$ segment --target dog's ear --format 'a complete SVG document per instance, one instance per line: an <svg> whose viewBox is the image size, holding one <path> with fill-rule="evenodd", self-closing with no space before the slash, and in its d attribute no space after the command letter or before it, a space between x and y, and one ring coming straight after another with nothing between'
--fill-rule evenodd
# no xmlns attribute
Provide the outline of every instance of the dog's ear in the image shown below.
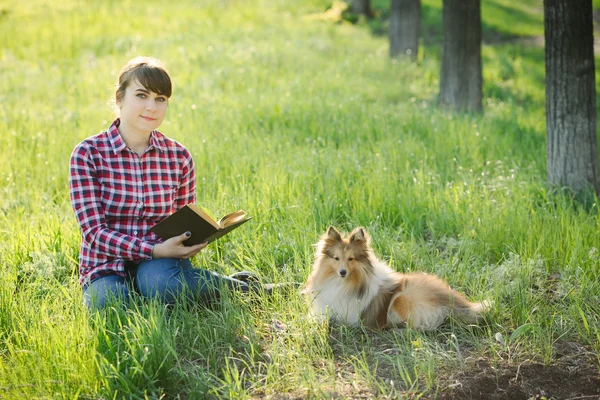
<svg viewBox="0 0 600 400"><path fill-rule="evenodd" d="M339 231L334 227L333 226L329 226L329 227L326 234L327 238L330 239L338 241L341 240L341 235Z"/></svg>
<svg viewBox="0 0 600 400"><path fill-rule="evenodd" d="M369 237L365 229L361 227L358 227L353 230L350 235L350 242L361 242L368 243L369 239Z"/></svg>

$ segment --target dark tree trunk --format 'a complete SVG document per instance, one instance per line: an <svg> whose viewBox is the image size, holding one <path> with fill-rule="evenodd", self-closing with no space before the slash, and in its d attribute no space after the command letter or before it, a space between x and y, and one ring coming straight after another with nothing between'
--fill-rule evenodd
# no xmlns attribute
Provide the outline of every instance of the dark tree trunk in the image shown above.
<svg viewBox="0 0 600 400"><path fill-rule="evenodd" d="M390 11L390 56L395 57L400 55L409 57L414 60L417 58L418 52L420 25L421 7L420 0L391 0Z"/></svg>
<svg viewBox="0 0 600 400"><path fill-rule="evenodd" d="M457 111L480 112L482 108L482 75L481 52L481 11L480 0L443 0L443 38L442 61L440 81L440 91L438 101L440 106L449 108Z"/></svg>
<svg viewBox="0 0 600 400"><path fill-rule="evenodd" d="M595 74L595 66L593 41L592 0L544 0L546 89L547 171L547 179L550 184L564 186L578 192L590 187L600 194L600 183L598 171L598 155Z"/></svg>
<svg viewBox="0 0 600 400"><path fill-rule="evenodd" d="M370 18L371 18L375 15L374 14L371 8L370 0L352 0L352 6L351 11L356 14L360 14L365 15Z"/></svg>

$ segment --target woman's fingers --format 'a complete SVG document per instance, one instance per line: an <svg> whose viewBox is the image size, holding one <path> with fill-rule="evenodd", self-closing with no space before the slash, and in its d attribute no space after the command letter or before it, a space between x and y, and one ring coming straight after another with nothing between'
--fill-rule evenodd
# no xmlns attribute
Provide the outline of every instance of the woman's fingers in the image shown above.
<svg viewBox="0 0 600 400"><path fill-rule="evenodd" d="M181 235L173 237L162 243L158 244L154 247L153 256L156 258L164 258L168 257L181 258L190 258L194 256L207 246L207 242L202 243L190 246L186 246L182 243L192 236L187 232Z"/></svg>
<svg viewBox="0 0 600 400"><path fill-rule="evenodd" d="M184 258L190 258L196 255L197 254L209 244L206 242L195 245L187 247L186 248L187 252L188 250L188 255Z"/></svg>
<svg viewBox="0 0 600 400"><path fill-rule="evenodd" d="M191 237L191 233L188 231L177 237L179 243L182 243Z"/></svg>

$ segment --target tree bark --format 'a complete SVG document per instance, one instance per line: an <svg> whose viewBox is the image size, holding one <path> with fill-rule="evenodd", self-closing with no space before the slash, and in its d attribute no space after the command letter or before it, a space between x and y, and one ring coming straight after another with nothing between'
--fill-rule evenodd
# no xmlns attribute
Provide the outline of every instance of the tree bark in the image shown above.
<svg viewBox="0 0 600 400"><path fill-rule="evenodd" d="M352 6L351 11L356 14L359 14L364 15L370 18L371 18L375 15L374 14L371 8L370 0L352 0Z"/></svg>
<svg viewBox="0 0 600 400"><path fill-rule="evenodd" d="M481 9L480 0L443 0L443 38L442 61L440 81L440 89L438 104L456 111L478 112L482 111L482 75L481 52Z"/></svg>
<svg viewBox="0 0 600 400"><path fill-rule="evenodd" d="M390 11L390 57L405 56L409 57L413 60L417 59L418 52L420 27L421 7L420 0L391 0Z"/></svg>
<svg viewBox="0 0 600 400"><path fill-rule="evenodd" d="M577 193L591 187L600 195L600 183L598 169L598 154L595 73L593 41L592 0L544 0L546 88L547 175L548 182L553 185L565 186Z"/></svg>

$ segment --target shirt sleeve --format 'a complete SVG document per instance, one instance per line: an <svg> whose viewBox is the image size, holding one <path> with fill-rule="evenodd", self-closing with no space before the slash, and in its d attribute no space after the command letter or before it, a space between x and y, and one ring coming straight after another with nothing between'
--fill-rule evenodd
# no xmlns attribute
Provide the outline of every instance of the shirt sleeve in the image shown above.
<svg viewBox="0 0 600 400"><path fill-rule="evenodd" d="M101 200L101 185L93 158L91 154L93 149L80 145L73 152L70 159L69 182L69 190L70 200L80 227L84 244L92 251L106 256L139 262L139 261L152 258L153 243L107 228L104 211Z"/></svg>
<svg viewBox="0 0 600 400"><path fill-rule="evenodd" d="M185 147L183 150L181 167L182 169L181 180L176 194L174 203L176 211L188 204L196 204L196 175L194 162L191 153Z"/></svg>

